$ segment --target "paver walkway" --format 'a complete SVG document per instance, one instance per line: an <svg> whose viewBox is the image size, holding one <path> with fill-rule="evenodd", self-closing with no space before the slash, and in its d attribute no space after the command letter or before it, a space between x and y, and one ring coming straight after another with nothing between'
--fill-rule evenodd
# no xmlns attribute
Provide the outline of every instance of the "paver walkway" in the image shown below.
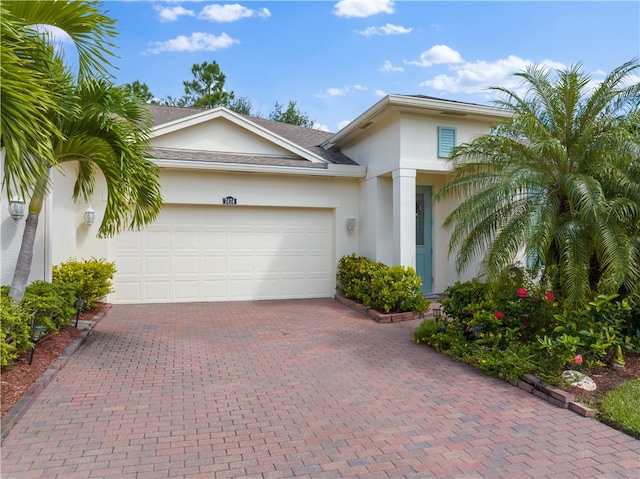
<svg viewBox="0 0 640 479"><path fill-rule="evenodd" d="M356 477L377 478L422 477L481 477L640 478L640 442L596 421L556 407L499 380L488 377L410 340L417 321L381 325L329 299L321 300L114 306L11 432L2 445L2 478L127 478L196 477L209 478Z"/></svg>

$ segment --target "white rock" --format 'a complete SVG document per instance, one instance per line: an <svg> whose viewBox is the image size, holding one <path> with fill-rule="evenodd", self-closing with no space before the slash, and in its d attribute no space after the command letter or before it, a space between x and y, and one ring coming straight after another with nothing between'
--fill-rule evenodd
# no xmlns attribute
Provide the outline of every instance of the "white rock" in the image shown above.
<svg viewBox="0 0 640 479"><path fill-rule="evenodd" d="M588 376L578 371L572 370L568 370L562 372L562 377L565 383L588 391L592 391L596 390L596 383Z"/></svg>

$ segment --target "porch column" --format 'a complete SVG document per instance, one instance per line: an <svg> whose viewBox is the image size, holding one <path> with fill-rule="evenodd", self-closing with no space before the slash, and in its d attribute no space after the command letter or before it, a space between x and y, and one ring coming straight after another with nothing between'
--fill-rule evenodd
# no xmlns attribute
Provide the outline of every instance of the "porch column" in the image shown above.
<svg viewBox="0 0 640 479"><path fill-rule="evenodd" d="M394 170L392 175L393 181L393 260L395 265L411 266L415 268L416 252L416 247L415 242L416 236L415 229L416 225L415 212L416 190L416 171L413 169L401 169Z"/></svg>

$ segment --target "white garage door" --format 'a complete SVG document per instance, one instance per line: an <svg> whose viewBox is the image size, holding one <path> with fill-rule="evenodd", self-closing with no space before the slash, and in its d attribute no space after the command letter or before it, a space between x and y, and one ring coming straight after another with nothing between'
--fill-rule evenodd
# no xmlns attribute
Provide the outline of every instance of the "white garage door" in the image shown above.
<svg viewBox="0 0 640 479"><path fill-rule="evenodd" d="M333 210L294 208L261 208L234 206L200 206L166 205L156 222L141 232L126 232L116 237L116 262L117 272L114 279L115 293L112 301L116 303L137 303L202 301L220 301L330 297L334 293Z"/></svg>

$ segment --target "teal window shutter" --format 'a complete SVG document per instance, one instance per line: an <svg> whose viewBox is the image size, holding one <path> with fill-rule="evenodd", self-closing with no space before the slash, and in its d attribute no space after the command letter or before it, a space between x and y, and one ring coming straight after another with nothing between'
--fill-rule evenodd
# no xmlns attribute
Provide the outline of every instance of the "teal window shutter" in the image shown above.
<svg viewBox="0 0 640 479"><path fill-rule="evenodd" d="M438 127L438 157L443 158L449 158L451 155L453 149L456 145L456 129L451 127Z"/></svg>

